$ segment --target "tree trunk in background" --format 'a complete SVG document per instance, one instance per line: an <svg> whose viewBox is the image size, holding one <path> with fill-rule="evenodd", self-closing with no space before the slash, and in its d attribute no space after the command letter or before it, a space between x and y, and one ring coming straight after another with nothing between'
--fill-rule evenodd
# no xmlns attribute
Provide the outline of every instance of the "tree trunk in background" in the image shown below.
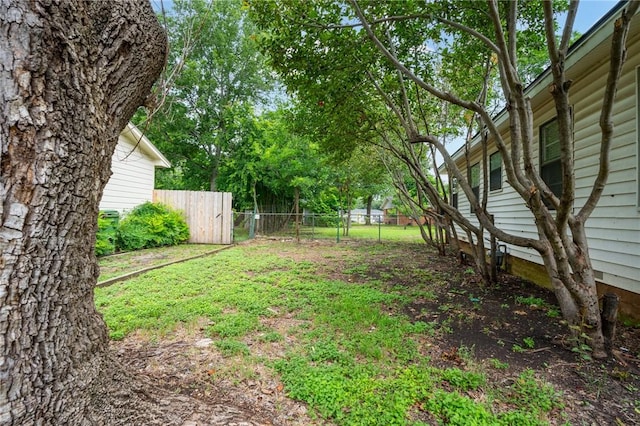
<svg viewBox="0 0 640 426"><path fill-rule="evenodd" d="M365 224L367 225L371 225L371 221L372 207L373 196L369 195L366 200L366 213Z"/></svg>
<svg viewBox="0 0 640 426"><path fill-rule="evenodd" d="M222 151L220 147L216 146L215 150L215 154L212 160L211 170L210 175L209 189L212 193L217 191L217 182L219 175L219 167L222 155Z"/></svg>
<svg viewBox="0 0 640 426"><path fill-rule="evenodd" d="M167 39L148 2L133 0L115 2L55 0L6 0L0 3L0 109L1 168L0 173L0 248L0 425L56 424L63 425L110 424L111 420L89 407L102 406L104 413L109 412L109 395L101 395L101 376L109 366L107 329L94 305L93 290L99 273L94 248L99 199L111 173L111 159L119 134L135 111L144 101L164 64Z"/></svg>

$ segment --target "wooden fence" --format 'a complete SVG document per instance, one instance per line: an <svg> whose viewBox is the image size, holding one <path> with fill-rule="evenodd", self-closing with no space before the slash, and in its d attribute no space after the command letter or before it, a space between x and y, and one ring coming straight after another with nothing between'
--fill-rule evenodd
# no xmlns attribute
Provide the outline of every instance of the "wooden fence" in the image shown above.
<svg viewBox="0 0 640 426"><path fill-rule="evenodd" d="M232 244L233 221L232 204L232 193L196 191L154 190L153 200L170 206L184 212L190 229L190 243L221 244Z"/></svg>

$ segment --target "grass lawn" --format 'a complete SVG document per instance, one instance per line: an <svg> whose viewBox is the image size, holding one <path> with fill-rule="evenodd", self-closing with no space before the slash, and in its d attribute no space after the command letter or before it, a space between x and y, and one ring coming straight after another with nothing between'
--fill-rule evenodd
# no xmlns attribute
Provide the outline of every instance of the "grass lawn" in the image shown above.
<svg viewBox="0 0 640 426"><path fill-rule="evenodd" d="M112 339L119 340L133 335L154 341L170 339L180 330L191 330L194 339L205 337L213 340L211 350L216 351L234 367L226 369L226 378L240 382L255 377L257 370L267 370L281 381L287 396L307 403L315 415L339 425L421 425L439 423L454 425L525 425L562 424L565 418L562 395L550 385L538 379L531 369L519 370L507 383L493 376L509 365L497 360L487 365L476 362L472 356L473 348L460 347L457 351L458 364L446 365L431 354L439 336L450 332L449 325L435 321L427 311L421 321L410 320L405 312L415 300L433 300L435 290L454 277L415 266L405 252L394 250L394 244L349 244L270 242L258 242L234 247L211 256L173 265L106 288L97 288L95 300L108 325ZM402 229L395 229L401 234L419 238L417 227ZM352 233L377 231L377 226L365 227L352 227ZM376 270L373 275L369 266L375 257Z"/></svg>
<svg viewBox="0 0 640 426"><path fill-rule="evenodd" d="M423 241L418 226L406 226L387 225L383 224L379 225L366 225L352 224L349 229L349 235L344 237L342 228L338 229L334 227L314 227L304 226L300 228L301 239L330 239L335 241L339 238L340 240L361 239L377 240L391 242L389 241L419 242ZM285 233L277 234L286 237L295 238L295 229L289 229Z"/></svg>
<svg viewBox="0 0 640 426"><path fill-rule="evenodd" d="M212 251L222 247L218 245L198 244L184 244L176 246L156 248L123 253L102 257L98 259L100 267L100 274L98 282L104 281L108 279L153 266L159 265L180 259L185 259Z"/></svg>

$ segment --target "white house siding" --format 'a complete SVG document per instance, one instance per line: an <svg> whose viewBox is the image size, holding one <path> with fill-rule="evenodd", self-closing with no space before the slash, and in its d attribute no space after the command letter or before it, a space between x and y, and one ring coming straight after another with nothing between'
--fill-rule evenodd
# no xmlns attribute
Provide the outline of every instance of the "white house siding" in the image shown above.
<svg viewBox="0 0 640 426"><path fill-rule="evenodd" d="M601 282L640 294L640 213L636 207L637 179L636 173L637 155L636 67L640 65L640 35L637 31L629 42L628 59L619 83L614 112L615 133L610 156L610 172L607 184L597 207L587 222L586 227L592 261ZM580 79L574 95L575 135L576 206L582 206L586 201L598 171L600 131L599 120L601 100L608 70L608 64L602 64L591 69L590 76L601 76L597 79L589 78Z"/></svg>
<svg viewBox="0 0 640 426"><path fill-rule="evenodd" d="M640 211L638 207L638 178L637 95L636 68L640 66L640 25L636 21L629 44L628 57L620 80L614 112L615 134L610 156L610 174L606 188L597 207L586 224L591 256L599 281L640 294ZM608 67L608 58L603 56L601 46L591 52L600 52L597 62L588 64L580 63L567 73L573 81L571 89L571 100L573 104L576 193L576 212L586 201L598 171L600 133L599 118ZM524 202L505 181L505 172L503 167L503 189L489 192L488 211L495 215L495 223L505 231L518 236L538 238L532 215L525 206ZM533 100L535 121L534 131L536 156L538 149L538 133L540 125L555 117L556 113L549 92L542 89ZM510 246L510 254L542 265L541 257L533 250ZM470 213L469 205L464 193L459 191L459 209L476 224L475 216ZM481 155L475 154L472 158L471 165L479 161ZM590 62L590 55L582 59ZM494 152L496 148L490 148L488 154Z"/></svg>
<svg viewBox="0 0 640 426"><path fill-rule="evenodd" d="M99 206L100 210L116 210L122 213L130 210L147 201L152 201L153 195L156 166L168 167L169 163L146 138L145 139L131 123L121 134L112 159L112 175L104 190L102 198Z"/></svg>

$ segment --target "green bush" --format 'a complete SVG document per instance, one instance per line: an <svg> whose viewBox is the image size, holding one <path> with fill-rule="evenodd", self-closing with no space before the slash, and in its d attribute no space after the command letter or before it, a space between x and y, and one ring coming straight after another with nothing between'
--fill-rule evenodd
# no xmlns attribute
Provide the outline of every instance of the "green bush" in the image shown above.
<svg viewBox="0 0 640 426"><path fill-rule="evenodd" d="M106 218L104 212L100 212L98 219L98 230L96 236L96 242L95 251L97 256L102 256L112 254L115 250L117 220Z"/></svg>
<svg viewBox="0 0 640 426"><path fill-rule="evenodd" d="M127 251L170 245L176 245L189 240L189 230L185 220L181 213L163 204L147 202L133 209L120 223L117 233L116 245L118 250Z"/></svg>

